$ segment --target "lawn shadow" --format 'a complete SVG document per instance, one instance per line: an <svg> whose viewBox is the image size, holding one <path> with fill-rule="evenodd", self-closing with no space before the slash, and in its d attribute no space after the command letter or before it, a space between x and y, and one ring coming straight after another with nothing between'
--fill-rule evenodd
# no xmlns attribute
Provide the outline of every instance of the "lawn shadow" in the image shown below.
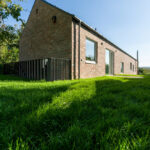
<svg viewBox="0 0 150 150"><path fill-rule="evenodd" d="M1 129L0 136L0 148L3 149L7 148L8 144L15 140L17 140L18 137L22 137L26 139L26 138L31 135L27 135L28 131L33 130L34 132L34 126L31 122L35 123L34 122L33 120L29 119L33 114L40 106L45 105L52 103L53 96L54 97L59 97L61 93L65 92L73 83L72 84L56 85L50 85L42 86L42 88L34 86L35 87L29 87L27 88L23 87L22 89L9 87L0 87L0 131ZM36 123L35 128L39 125L40 124ZM13 81L15 80L12 76Z"/></svg>
<svg viewBox="0 0 150 150"><path fill-rule="evenodd" d="M150 96L149 93L150 87L148 83L149 78L139 79L130 79L125 77L123 81L118 78L101 80L97 79L93 80L94 84L93 94L87 98L83 95L88 95L91 85L90 80L84 84L85 80L67 85L43 89L44 93L37 88L17 91L9 89L8 92L13 93L23 94L26 99L19 102L20 98L15 99L15 96L9 104L9 113L3 114L1 110L0 116L4 121L7 117L8 124L14 129L14 135L10 138L15 139L21 136L24 140L28 140L29 145L34 149L38 148L42 148L42 144L46 145L48 150L51 146L51 149L89 149L113 149L122 144L121 142L126 143L129 148L133 146L130 141L134 140L135 143L139 136L142 141L147 133L149 127L147 123L150 122L148 116L150 115L148 109ZM52 100L59 99L62 100L64 105L60 107L55 104L50 107L41 113L39 117L35 115L41 105L45 107L52 104ZM12 96L0 94L0 98L4 96L8 99L12 98ZM79 95L70 95L73 93L77 94ZM83 87L86 89L88 90L83 91ZM143 94L144 90L146 94ZM7 144L6 140L5 144Z"/></svg>
<svg viewBox="0 0 150 150"><path fill-rule="evenodd" d="M10 82L17 81L29 81L29 80L24 78L18 77L14 75L4 75L0 74L0 82L3 82L10 81L8 82L12 81Z"/></svg>
<svg viewBox="0 0 150 150"><path fill-rule="evenodd" d="M118 146L121 141L122 143L127 142L127 146L131 148L134 146L132 142L136 143L135 148L138 144L138 136L141 140L145 140L145 135L147 135L148 129L148 121L150 124L148 109L148 107L144 107L144 104L147 103L150 97L149 93L143 96L144 100L140 99L143 97L138 97L140 93L147 89L149 91L149 87L144 84L147 81L143 82L146 79L126 79L125 83L120 80L109 79L103 81L95 80L95 88L96 90L94 95L88 99L77 97L74 98L68 107L61 108L49 110L44 114L42 114L39 124L34 131L31 128L32 135L41 136L46 140L55 139L55 143L49 143L50 146L55 146L57 150L65 147L67 149L72 149L75 142L76 144L76 149L87 149L86 144L92 149L100 149L117 148L114 146ZM37 134L37 133L41 128L44 129ZM148 146L145 143L141 146ZM135 95L137 92L137 96Z"/></svg>

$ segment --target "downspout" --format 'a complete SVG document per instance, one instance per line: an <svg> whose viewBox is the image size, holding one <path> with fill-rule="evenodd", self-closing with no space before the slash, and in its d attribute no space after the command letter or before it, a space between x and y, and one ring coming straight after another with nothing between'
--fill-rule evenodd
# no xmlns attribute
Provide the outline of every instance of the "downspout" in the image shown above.
<svg viewBox="0 0 150 150"><path fill-rule="evenodd" d="M80 34L81 24L81 20L79 20L79 30L78 35L79 33L78 38L78 79L80 79Z"/></svg>
<svg viewBox="0 0 150 150"><path fill-rule="evenodd" d="M74 21L74 79L76 79L76 23Z"/></svg>

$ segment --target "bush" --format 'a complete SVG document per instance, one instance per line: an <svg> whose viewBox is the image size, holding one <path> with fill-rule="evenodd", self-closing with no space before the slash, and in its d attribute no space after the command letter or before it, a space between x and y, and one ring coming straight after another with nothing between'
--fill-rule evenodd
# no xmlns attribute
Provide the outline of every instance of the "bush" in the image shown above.
<svg viewBox="0 0 150 150"><path fill-rule="evenodd" d="M7 46L3 46L1 47L0 48L0 64L3 64L13 62L17 62L19 59L19 49L18 48L14 48L8 49L8 47Z"/></svg>
<svg viewBox="0 0 150 150"><path fill-rule="evenodd" d="M138 71L139 74L142 75L144 74L144 69L143 68L139 68Z"/></svg>

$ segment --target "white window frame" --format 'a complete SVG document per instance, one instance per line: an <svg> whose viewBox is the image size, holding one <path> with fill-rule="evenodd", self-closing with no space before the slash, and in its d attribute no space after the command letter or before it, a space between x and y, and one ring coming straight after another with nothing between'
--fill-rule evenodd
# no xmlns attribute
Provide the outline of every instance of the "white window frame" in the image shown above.
<svg viewBox="0 0 150 150"><path fill-rule="evenodd" d="M85 60L87 61L84 61L88 64L96 64L97 62L97 42L87 37L86 38L86 42L88 40L94 43L94 56L95 60L93 61L87 60L86 57L86 50L87 50L85 45Z"/></svg>

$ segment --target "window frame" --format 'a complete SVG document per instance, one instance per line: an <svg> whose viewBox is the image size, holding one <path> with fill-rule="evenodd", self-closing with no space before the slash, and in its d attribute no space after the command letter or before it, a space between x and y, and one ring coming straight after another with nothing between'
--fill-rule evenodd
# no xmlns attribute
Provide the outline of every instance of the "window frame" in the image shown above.
<svg viewBox="0 0 150 150"><path fill-rule="evenodd" d="M121 69L120 71L123 75L124 71L124 62L121 62ZM123 67L123 68L122 69L122 67Z"/></svg>
<svg viewBox="0 0 150 150"><path fill-rule="evenodd" d="M133 63L132 70L133 68L133 73L135 69L135 68Z"/></svg>
<svg viewBox="0 0 150 150"><path fill-rule="evenodd" d="M130 63L130 68L131 72L133 68L133 65L131 61Z"/></svg>
<svg viewBox="0 0 150 150"><path fill-rule="evenodd" d="M98 43L95 41L87 37L86 36L85 42L85 46L86 44L85 49L85 62L88 64L96 64L97 62L97 55ZM86 57L87 52L86 54L87 50L87 46L86 43L87 45L87 40L94 43L94 60L87 60L87 55Z"/></svg>

